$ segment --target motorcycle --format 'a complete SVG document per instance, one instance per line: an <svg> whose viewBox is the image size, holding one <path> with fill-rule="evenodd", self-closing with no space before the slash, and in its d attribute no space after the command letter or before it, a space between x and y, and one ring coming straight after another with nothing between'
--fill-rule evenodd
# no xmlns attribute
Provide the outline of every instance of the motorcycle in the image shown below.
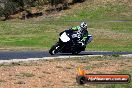
<svg viewBox="0 0 132 88"><path fill-rule="evenodd" d="M85 50L86 46L84 47L85 46L81 47L83 46L79 43L81 36L81 35L77 33L70 30L66 30L62 32L58 35L60 35L59 40L55 45L53 45L49 51L50 54L53 55L54 55L60 52L61 53L71 53L75 55L76 54L80 53L80 52Z"/></svg>

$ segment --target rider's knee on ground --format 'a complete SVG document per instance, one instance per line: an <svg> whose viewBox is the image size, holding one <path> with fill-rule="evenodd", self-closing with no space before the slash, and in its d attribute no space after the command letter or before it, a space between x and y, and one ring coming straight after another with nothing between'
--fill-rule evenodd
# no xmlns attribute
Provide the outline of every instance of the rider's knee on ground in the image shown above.
<svg viewBox="0 0 132 88"><path fill-rule="evenodd" d="M86 44L90 43L93 39L94 38L90 35L88 35L87 42Z"/></svg>

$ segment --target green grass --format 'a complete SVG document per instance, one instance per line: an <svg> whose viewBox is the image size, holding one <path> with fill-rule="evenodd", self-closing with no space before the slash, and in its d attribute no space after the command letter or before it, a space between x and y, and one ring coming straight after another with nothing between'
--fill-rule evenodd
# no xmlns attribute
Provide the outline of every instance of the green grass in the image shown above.
<svg viewBox="0 0 132 88"><path fill-rule="evenodd" d="M132 51L132 22L110 22L108 21L117 20L131 20L132 14L131 6L129 5L130 3L125 4L123 3L118 2L118 0L117 1L116 3L104 3L98 2L86 1L86 3L83 3L76 8L72 8L70 12L63 12L65 13L64 17L63 15L59 18L47 18L43 19L40 21L36 21L35 19L31 19L23 21L19 20L14 20L2 22L0 22L0 48L5 49L12 49L10 50L19 49L20 47L21 50L26 49L26 50L31 49L35 50L38 49L38 50L49 49L58 39L58 35L61 31L71 27L79 24L81 20L85 20L88 21L89 25L89 33L93 35L94 39L91 44L89 44L87 49L90 50L112 51Z"/></svg>
<svg viewBox="0 0 132 88"><path fill-rule="evenodd" d="M12 47L32 47L45 48L50 47L53 43L57 41L57 36L58 36L56 32L57 29L60 29L60 27L54 26L56 27L52 26L50 27L49 23L47 26L45 23L39 23L41 24L29 22L27 21L23 21L25 22L20 21L19 23L15 22L1 22L0 27L1 27L0 32L1 36L0 37L0 46L1 48ZM48 29L49 27L50 29L50 30Z"/></svg>
<svg viewBox="0 0 132 88"><path fill-rule="evenodd" d="M110 20L131 20L132 12L131 6L131 2L129 3L125 3L121 2L118 0L117 0L114 2L108 2L104 3L102 2L106 0L104 0L100 1L96 0L92 1L94 0L90 1L87 1L81 5L80 4L78 8L77 6L75 10L72 11L74 12L69 12L71 13L63 17L63 20L84 20L95 21L102 20L104 21L107 20L105 21Z"/></svg>

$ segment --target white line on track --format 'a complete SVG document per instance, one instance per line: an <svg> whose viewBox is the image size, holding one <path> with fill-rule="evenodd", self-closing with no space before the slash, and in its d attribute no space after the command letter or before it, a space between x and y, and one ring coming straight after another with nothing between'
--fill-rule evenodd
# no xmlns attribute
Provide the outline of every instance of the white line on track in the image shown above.
<svg viewBox="0 0 132 88"><path fill-rule="evenodd" d="M82 56L60 56L54 57L50 57L36 58L32 58L22 59L18 59L4 60L0 60L0 64L5 63L9 63L16 62L25 61L23 62L29 61L42 60L47 60L60 58L64 58L64 59L68 58L81 57L79 58L87 56L88 57L96 57L101 56L102 57L104 55L84 55ZM132 54L129 54L125 55L121 55L119 56L128 57L132 57Z"/></svg>

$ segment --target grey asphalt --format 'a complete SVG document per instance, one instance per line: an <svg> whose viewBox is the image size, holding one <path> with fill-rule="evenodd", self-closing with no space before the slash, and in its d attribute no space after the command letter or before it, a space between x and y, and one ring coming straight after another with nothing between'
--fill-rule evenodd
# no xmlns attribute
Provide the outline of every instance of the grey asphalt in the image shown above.
<svg viewBox="0 0 132 88"><path fill-rule="evenodd" d="M0 60L6 60L17 59L21 59L36 58L51 57L64 56L68 56L72 54L65 54L67 53L63 54L60 53L56 55L51 55L47 52L49 51L1 51L0 54ZM107 52L93 51L84 51L86 52L82 52L77 56L88 55L111 55L116 54L123 55L132 54L132 52Z"/></svg>

